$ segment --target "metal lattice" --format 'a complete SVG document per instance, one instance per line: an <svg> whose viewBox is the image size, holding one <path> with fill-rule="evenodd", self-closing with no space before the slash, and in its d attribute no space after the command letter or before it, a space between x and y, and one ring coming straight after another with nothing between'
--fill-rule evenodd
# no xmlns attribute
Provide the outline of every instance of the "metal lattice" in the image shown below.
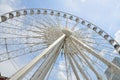
<svg viewBox="0 0 120 80"><path fill-rule="evenodd" d="M120 67L113 63L112 62L113 59L117 57L119 58L120 50L120 46L113 38L100 28L90 22L80 18L71 14L53 10L47 9L24 9L22 10L18 10L14 11L1 15L0 26L0 62L2 63L6 61L8 61L15 60L15 64L20 65L22 65L21 64L22 59L24 63L24 58L21 56L25 56L26 59L30 59L32 55L32 59L29 63L25 63L24 68L23 66L16 70L16 72L10 76L10 80L55 80L57 79L55 75L57 75L56 72L60 72L58 68L56 68L60 60L62 60L65 67L65 69L63 72L65 76L65 80L107 80L107 77L105 75L105 71L108 67L114 75L120 73Z"/></svg>

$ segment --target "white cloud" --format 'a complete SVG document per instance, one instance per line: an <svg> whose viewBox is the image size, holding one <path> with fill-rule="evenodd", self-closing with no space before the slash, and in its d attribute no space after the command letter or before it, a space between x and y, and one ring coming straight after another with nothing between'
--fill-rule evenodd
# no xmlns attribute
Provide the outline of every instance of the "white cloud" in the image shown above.
<svg viewBox="0 0 120 80"><path fill-rule="evenodd" d="M65 74L61 71L60 70L57 74L57 79L55 80L66 80L66 78Z"/></svg>
<svg viewBox="0 0 120 80"><path fill-rule="evenodd" d="M8 0L10 1L6 0L1 0L0 3L0 15L4 13L8 12L21 8L25 8L25 7L21 5L21 1L19 0Z"/></svg>
<svg viewBox="0 0 120 80"><path fill-rule="evenodd" d="M4 4L5 5L1 4L0 5L0 14L2 14L6 12L14 10L12 9L13 8L8 5Z"/></svg>
<svg viewBox="0 0 120 80"><path fill-rule="evenodd" d="M65 62L61 61L60 62L58 66L60 70L65 70Z"/></svg>
<svg viewBox="0 0 120 80"><path fill-rule="evenodd" d="M15 68L11 62L12 61L5 61L7 62L0 63L0 69L1 75L9 77L14 73L16 72L16 69Z"/></svg>
<svg viewBox="0 0 120 80"><path fill-rule="evenodd" d="M12 11L21 7L22 9L21 5L21 1L19 0L8 0L10 1L6 0L0 0L0 15L4 14L4 13ZM4 76L9 77L14 73L16 72L15 66L13 66L13 63L15 65L15 63L12 62L11 64L11 61L6 61L1 63L0 64L0 73Z"/></svg>
<svg viewBox="0 0 120 80"><path fill-rule="evenodd" d="M107 50L104 49L100 51L102 52L98 53L102 56L106 55L104 54L107 53Z"/></svg>
<svg viewBox="0 0 120 80"><path fill-rule="evenodd" d="M62 7L65 11L72 13L70 14L74 14L89 21L91 21L91 22L96 24L96 25L101 27L101 29L103 29L108 33L113 36L114 36L115 32L119 29L120 29L119 24L120 14L119 16L120 12L120 1L118 0L113 0L115 1L109 0L61 0L61 3L60 1L58 2L62 4L61 8Z"/></svg>
<svg viewBox="0 0 120 80"><path fill-rule="evenodd" d="M65 61L61 60L61 62L60 60L57 68L58 70L56 75L56 79L54 80L67 80L66 69ZM69 78L71 78L71 80L77 80L74 73L72 71L70 76L69 74Z"/></svg>
<svg viewBox="0 0 120 80"><path fill-rule="evenodd" d="M115 9L114 7L116 4L111 5L111 2L108 0L82 0L78 1L80 0L62 0L63 4L62 6L66 6L64 8L70 9L71 13L73 11L80 13L78 16L87 16L88 19L95 22L97 21L98 24L103 23L104 25L103 21L104 22L106 23L104 24L109 24L113 26L111 27L110 31L113 30L113 29L115 25L116 24L117 24L116 22L120 17L119 13L120 14L119 10L120 8L119 2L116 11L114 11ZM0 14L4 14L3 13L11 11L19 8L23 8L19 6L20 4L20 0L0 0ZM10 62L7 63L7 62L4 64L3 63L1 64L0 65L4 65L4 66L0 66L0 72L3 72L4 74L4 70L7 74L8 75L12 73L14 73L15 70ZM59 78L55 80L66 80L66 76L64 72L65 68L64 62L60 62L58 66L59 70L58 68L59 72L57 74L57 78ZM115 37L115 41L116 39L120 44L120 29L117 33L116 31ZM105 51L103 51L105 50L101 51L101 55L104 55ZM75 80L75 76L74 76L72 80ZM98 5L96 9L95 6L97 5ZM9 66L11 69L8 68L8 64ZM107 30L108 28L107 26L107 28L105 27ZM109 14L107 13L111 13L112 14ZM111 9L111 10L108 9L112 8ZM83 4L80 3L85 3ZM106 25L108 26L110 25ZM110 8L107 8L108 7ZM111 11L112 9L112 12ZM107 12L104 12L105 11Z"/></svg>
<svg viewBox="0 0 120 80"><path fill-rule="evenodd" d="M60 61L58 65L58 69L57 67L58 71L58 72L56 76L56 80L66 80L65 69L66 71L65 62L64 61Z"/></svg>

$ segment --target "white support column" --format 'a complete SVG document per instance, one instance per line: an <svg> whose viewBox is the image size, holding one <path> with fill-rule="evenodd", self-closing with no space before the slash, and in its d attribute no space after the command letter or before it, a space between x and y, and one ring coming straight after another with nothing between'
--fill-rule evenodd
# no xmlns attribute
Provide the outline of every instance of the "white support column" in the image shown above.
<svg viewBox="0 0 120 80"><path fill-rule="evenodd" d="M38 77L36 80L44 80L44 79L47 74L47 71L48 73L52 65L57 57L57 54L55 54L52 59L53 60L50 60L46 67L44 69L42 73L38 73L41 75L39 76Z"/></svg>
<svg viewBox="0 0 120 80"><path fill-rule="evenodd" d="M67 80L69 80L68 69L67 58L66 60L65 52L64 52L65 64L66 70Z"/></svg>
<svg viewBox="0 0 120 80"><path fill-rule="evenodd" d="M49 55L45 62L41 65L37 71L36 73L35 71L35 75L30 79L33 80L38 80L40 79L38 78L42 76L40 75L45 76L42 74L46 74L46 72L48 72L50 68L52 64L53 62L54 64L53 60L54 62L54 58L55 60L58 55L58 50L62 49L61 48L60 46L62 46L60 42L50 53L52 55ZM42 78L40 78L41 80L45 80ZM48 67L49 69L45 68ZM47 66L46 67L46 65L47 65ZM43 72L43 70L44 70L44 71Z"/></svg>
<svg viewBox="0 0 120 80"><path fill-rule="evenodd" d="M44 62L34 74L31 78L30 80L37 80L40 74L41 76L42 72L46 66L46 65L50 66L47 64L51 63L49 61L53 60L54 56L53 54L50 54Z"/></svg>
<svg viewBox="0 0 120 80"><path fill-rule="evenodd" d="M70 56L69 57L69 53L67 53L68 59L70 64L72 68L74 73L77 80L80 80L79 76L76 69L74 64Z"/></svg>
<svg viewBox="0 0 120 80"><path fill-rule="evenodd" d="M90 80L89 79L86 75L82 68L75 59L71 54L70 55L78 68L82 75L86 80Z"/></svg>
<svg viewBox="0 0 120 80"><path fill-rule="evenodd" d="M48 65L48 66L45 67L43 74L40 75L37 80L44 80L44 79L51 67L53 65L57 58L59 54L58 50L54 55L54 56L53 60L50 61Z"/></svg>
<svg viewBox="0 0 120 80"><path fill-rule="evenodd" d="M49 60L50 62L52 58L55 54L55 51L59 49L60 44L58 45L53 49L52 50L45 61L44 62L34 74L31 79L32 80L37 80L37 78L39 77L39 73L40 75L41 73L45 67L49 62Z"/></svg>
<svg viewBox="0 0 120 80"><path fill-rule="evenodd" d="M98 80L103 80L96 70L94 68L89 62L87 58L86 58L84 54L81 53L77 45L72 41L72 42L74 46L79 52L84 59L88 65L90 67L97 77Z"/></svg>
<svg viewBox="0 0 120 80"><path fill-rule="evenodd" d="M120 68L111 62L110 62L104 58L100 55L98 54L91 48L81 41L76 38L77 37L71 36L70 35L71 40L75 41L77 43L85 49L90 53L95 56L102 61L109 67L112 69L113 73L115 73L120 72Z"/></svg>
<svg viewBox="0 0 120 80"><path fill-rule="evenodd" d="M11 80L22 80L25 75L32 69L33 69L36 64L47 54L50 52L51 52L52 49L57 45L59 45L57 44L63 42L64 38L65 40L65 35L64 34L59 38L52 44L39 55L29 63L24 67L14 74L10 79Z"/></svg>

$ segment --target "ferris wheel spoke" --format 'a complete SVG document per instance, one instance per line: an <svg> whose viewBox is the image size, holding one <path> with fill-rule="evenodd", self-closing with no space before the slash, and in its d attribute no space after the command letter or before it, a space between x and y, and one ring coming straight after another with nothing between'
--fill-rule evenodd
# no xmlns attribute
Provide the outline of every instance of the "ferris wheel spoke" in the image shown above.
<svg viewBox="0 0 120 80"><path fill-rule="evenodd" d="M59 20L60 17L55 16L55 19L51 18L54 24L53 25L55 24L56 26L54 27L60 27L61 23L60 18Z"/></svg>
<svg viewBox="0 0 120 80"><path fill-rule="evenodd" d="M88 65L96 75L97 79L99 80L103 80L99 74L93 67L89 62L87 58L86 59L85 55L83 55L77 46L77 44L74 44L76 43L72 41L72 42L74 46L80 54L84 59Z"/></svg>
<svg viewBox="0 0 120 80"><path fill-rule="evenodd" d="M98 59L96 60L91 59L89 56L88 54L88 56L83 52L88 60L90 61L90 63L94 65L94 68L96 66L98 70L99 68L99 72L100 70L103 74L104 72L104 70L103 65L102 65L98 63L97 62ZM103 78L103 77L102 76L102 78Z"/></svg>
<svg viewBox="0 0 120 80"><path fill-rule="evenodd" d="M30 30L24 29L19 28L23 26L13 24L11 23L7 23L11 25L18 26L18 28L10 27L5 26L3 27L9 28L15 30L21 31L22 30L24 32L32 32L37 34L44 33L42 32L37 30L37 31L29 29Z"/></svg>
<svg viewBox="0 0 120 80"><path fill-rule="evenodd" d="M38 63L38 61L42 58L50 51L59 43L62 43L65 37L65 35L63 35L58 39L46 49L43 51L44 52L39 55L28 64L18 72L12 76L10 80L16 80L14 79L18 80L16 79L22 79L25 75L27 73L32 69L33 69L34 65Z"/></svg>
<svg viewBox="0 0 120 80"><path fill-rule="evenodd" d="M32 23L36 20L32 20L31 18L27 17L29 19L27 20L31 20L33 21L31 22L29 21L23 22L23 19L21 18L17 19L13 19L13 21L16 21L29 26L34 27L40 30L44 30L45 28L38 25L30 24ZM46 26L41 23L40 25L44 26Z"/></svg>
<svg viewBox="0 0 120 80"><path fill-rule="evenodd" d="M90 45L90 44L97 45L95 46L102 47L108 49L112 51L114 49L110 46L108 46L102 43L93 42L91 41L86 41L86 40L81 42L85 43L89 43L87 45L91 47L95 47Z"/></svg>
<svg viewBox="0 0 120 80"><path fill-rule="evenodd" d="M77 37L80 38L84 40L87 40L85 39L90 40L99 40L104 41L104 39L94 36L88 37L90 36L86 36L86 35L90 35L92 33L81 33L84 35L82 36Z"/></svg>
<svg viewBox="0 0 120 80"><path fill-rule="evenodd" d="M5 36L0 37L0 39L3 39L6 38L6 39L17 39L18 38L20 39L20 38L26 38L27 39L28 38L29 39L29 38L36 38L37 39L38 38L38 39L41 39L44 38L42 35L41 36L27 36L27 35L15 34L15 33L13 34L13 33L9 33L9 32L0 32L1 33L4 35L4 34L7 34ZM11 37L8 37L6 36L8 34L9 35L10 34ZM18 37L16 37L17 35ZM3 34L3 33L5 33Z"/></svg>
<svg viewBox="0 0 120 80"><path fill-rule="evenodd" d="M109 67L112 69L113 73L118 73L120 70L120 68L114 64L115 63L110 62L98 54L94 51L92 50L94 49L92 49L85 44L79 40L72 36L71 35L71 39L76 42L80 44L78 45L81 45L83 47L90 53L102 61Z"/></svg>
<svg viewBox="0 0 120 80"><path fill-rule="evenodd" d="M91 70L92 69L94 68L91 68L92 66L91 64L91 67L90 66L90 63L86 62L87 61L83 58L82 60L80 56L82 56L80 54L76 53L73 54L77 56L75 57L78 58L81 63L79 63L83 66L82 64L83 64L87 66L89 66ZM71 49L73 48L72 46ZM91 78L90 76L89 78ZM86 59L87 59L87 58L86 57ZM83 59L84 59L84 60L83 61ZM79 65L79 67L80 67L80 66ZM83 67L83 68L84 68L85 67ZM87 72L87 71L86 70L86 72ZM93 70L93 72L94 72L94 71ZM85 73L85 75L86 75L86 74Z"/></svg>
<svg viewBox="0 0 120 80"><path fill-rule="evenodd" d="M53 26L57 26L55 22L52 20L53 19L49 17L48 19L48 16L41 19L46 22L46 23L52 27Z"/></svg>
<svg viewBox="0 0 120 80"><path fill-rule="evenodd" d="M88 45L90 47L94 50L98 52L99 52L100 55L104 54L102 55L107 55L112 58L113 57L118 56L120 55L116 54L113 55L112 51L113 53L113 49L110 50L110 49L105 53L103 54L101 49L99 49L95 47ZM103 50L104 50L104 49L103 48Z"/></svg>
<svg viewBox="0 0 120 80"><path fill-rule="evenodd" d="M27 45L32 44L30 45L35 44L40 44L40 43L41 42L30 42L32 43L27 42L25 43L10 43L12 44L7 43L7 46L8 45ZM1 45L6 45L6 44L0 44ZM41 43L42 44L43 44L45 43Z"/></svg>
<svg viewBox="0 0 120 80"><path fill-rule="evenodd" d="M45 19L49 21L48 22L52 25L50 26L54 26L57 27L58 26L55 21L56 19L54 18L55 19L54 21L52 17L51 19L50 15L48 18L48 16L46 17L45 15Z"/></svg>
<svg viewBox="0 0 120 80"><path fill-rule="evenodd" d="M59 27L64 27L62 25L62 21L59 19L61 18L56 16L55 19L56 17L56 23L58 26Z"/></svg>
<svg viewBox="0 0 120 80"><path fill-rule="evenodd" d="M65 64L66 70L67 80L72 80L72 77L70 67L71 66L69 62L68 58L66 54L68 53L67 50L68 45L67 43L66 45L67 39L64 44L64 48L63 46L64 52Z"/></svg>
<svg viewBox="0 0 120 80"><path fill-rule="evenodd" d="M45 80L48 80L53 69L55 64L55 62L54 62L51 67L49 72L48 72L47 76Z"/></svg>
<svg viewBox="0 0 120 80"><path fill-rule="evenodd" d="M39 77L41 79L44 80L45 76L51 67L52 63L54 60L55 59L56 55L53 55L53 57L50 57L49 62L47 60L48 60L49 56L46 61L47 61L47 64L45 65L45 62L42 64L44 67L41 66L39 68L38 71L35 72L34 76L32 76L31 80L37 79L36 80L39 80ZM46 66L48 64L48 66ZM40 77L43 77L43 78ZM37 76L36 75L37 75ZM35 77L36 76L36 77Z"/></svg>
<svg viewBox="0 0 120 80"><path fill-rule="evenodd" d="M87 67L89 65L83 60L82 60L78 54L75 54L77 57L79 61L80 61L84 71L86 72L86 75L88 75L90 80L92 80L91 76L90 75L87 71L88 70L84 69L86 64Z"/></svg>
<svg viewBox="0 0 120 80"><path fill-rule="evenodd" d="M107 46L108 43L96 42L85 40L83 39L82 41L85 43L90 43L102 46L107 47L113 49L109 46Z"/></svg>
<svg viewBox="0 0 120 80"><path fill-rule="evenodd" d="M120 69L117 65L117 64L113 62L114 59L119 58L119 54L116 53L120 53L120 46L117 41L113 39L110 35L100 28L92 23L88 21L73 15L65 12L48 9L39 9L34 8L30 9L25 9L13 11L1 15L0 24L0 62L3 62L9 60L8 62L11 62L12 67L16 68L16 64L17 66L21 61L24 56L26 61L27 60L31 60L29 63L25 62L22 64L25 65L26 63L26 66L19 65L18 69L15 70L17 71L13 74L9 74L12 75L9 80L23 80L23 79L27 80L31 79L32 80L48 80L54 77L58 79L59 78L61 78L61 74L56 74L56 70L57 71L61 70L65 80L73 80L71 79L75 78L78 80L82 79L89 80L106 80L108 76L106 76L106 70L110 68L110 73L115 74L110 77L112 79L116 74L120 73ZM60 63L61 63L66 66L62 66L66 69L60 69L61 65ZM62 60L63 62L60 61L59 65L57 64L57 60ZM11 61L15 59L16 60L15 64ZM61 55L61 57L58 56ZM40 52L43 51L42 53Z"/></svg>
<svg viewBox="0 0 120 80"><path fill-rule="evenodd" d="M37 39L38 37L38 39L43 36L12 36L8 37L2 36L4 37L0 37L0 39L6 39L4 38L9 39L24 39L25 38L26 39L33 38Z"/></svg>
<svg viewBox="0 0 120 80"><path fill-rule="evenodd" d="M8 50L7 41L6 43L6 38L4 39L5 41L5 46L7 54L7 57L9 57Z"/></svg>
<svg viewBox="0 0 120 80"><path fill-rule="evenodd" d="M55 16L54 15L55 18L53 20L53 16L52 16L47 17L51 20L51 24L52 22L54 26L54 23L57 27L59 22L59 17Z"/></svg>
<svg viewBox="0 0 120 80"><path fill-rule="evenodd" d="M104 66L102 65L98 62L97 63L97 59L96 61L92 59L88 56L86 56L91 62L95 67L98 71L99 70L100 73L103 74L104 74L104 70L105 70ZM102 75L102 78L105 80L106 80L106 76L104 75Z"/></svg>
<svg viewBox="0 0 120 80"><path fill-rule="evenodd" d="M23 33L21 32L18 34L15 30L15 33L11 32L0 31L1 34L3 35L7 34L5 35L10 35L8 34L16 36L14 35L18 36L27 37L30 35L25 34L27 35L23 35ZM41 35L40 37L42 37Z"/></svg>
<svg viewBox="0 0 120 80"><path fill-rule="evenodd" d="M44 21L44 23L39 20L35 20L36 23L43 26L43 27L40 28L44 29L49 27ZM42 17L38 17L40 20L41 18ZM29 19L32 19L30 16ZM43 21L43 20L42 19L42 21ZM36 18L37 18L37 17L36 17Z"/></svg>
<svg viewBox="0 0 120 80"><path fill-rule="evenodd" d="M73 32L79 23L78 21L76 24L75 23L71 29Z"/></svg>
<svg viewBox="0 0 120 80"><path fill-rule="evenodd" d="M6 32L0 32L1 34L5 33L3 34L7 34L19 36L26 36L28 35L23 35L14 33Z"/></svg>
<svg viewBox="0 0 120 80"><path fill-rule="evenodd" d="M36 46L36 45L32 45L33 46L25 47L25 48L20 48L21 49L13 50L13 51L9 51L3 54L4 53L0 54L1 59L0 62L3 62L11 59L14 59L14 58L20 57L20 56L23 56L28 54L30 54L34 52L37 52L42 50L45 49L46 47L42 47L38 49L32 50L32 47ZM19 51L22 51L23 53L22 54L19 54ZM9 54L9 56L8 57L5 57L6 56L6 54ZM18 53L18 54L17 53ZM5 57L5 58L4 57Z"/></svg>
<svg viewBox="0 0 120 80"><path fill-rule="evenodd" d="M40 43L38 44L39 43L29 46L17 49L16 50L8 51L8 53L10 53L21 50L28 48L31 48L37 45L40 45ZM0 55L6 54L7 53L3 53L1 54Z"/></svg>
<svg viewBox="0 0 120 80"><path fill-rule="evenodd" d="M22 31L31 32L36 32L40 33L41 31L30 30L21 29L20 27L22 26L17 25L19 27L15 27L11 26L13 27L3 26L2 24L1 29L4 28L2 29L6 28L4 29L9 29L21 31L22 30ZM14 24L11 24L10 22L10 26L11 25L17 26Z"/></svg>
<svg viewBox="0 0 120 80"><path fill-rule="evenodd" d="M43 26L41 27L44 31L44 29L49 27L47 24L42 21L35 21L39 24ZM41 19L41 18L40 17L40 19Z"/></svg>
<svg viewBox="0 0 120 80"><path fill-rule="evenodd" d="M39 24L43 25L44 27L50 27L50 26L53 27L51 24L51 23L49 23L49 21L46 20L46 18L43 18L43 17L35 17L35 18L39 18L40 20L35 20L35 22L39 23ZM43 22L39 21L42 20ZM31 18L30 16L29 18ZM44 22L44 23L43 23Z"/></svg>
<svg viewBox="0 0 120 80"><path fill-rule="evenodd" d="M77 69L76 69L74 64L70 56L69 57L70 52L69 54L68 49L69 48L65 47L65 57L67 58L73 72L74 73L77 80L80 80L79 74L77 73ZM68 46L67 43L66 46Z"/></svg>
<svg viewBox="0 0 120 80"><path fill-rule="evenodd" d="M14 50L7 52L10 53L17 51L24 50L28 48L32 48L32 47L40 45L42 43L38 43L25 47Z"/></svg>
<svg viewBox="0 0 120 80"><path fill-rule="evenodd" d="M98 63L97 63L98 59L93 60L91 56L91 59L90 56L85 53L84 53L86 57L90 60L93 65L97 64L98 65L101 69L99 70L103 71L103 66Z"/></svg>
<svg viewBox="0 0 120 80"><path fill-rule="evenodd" d="M60 50L61 49L60 45L61 46L63 46L59 44L59 45L56 46L54 50L53 48L53 51L50 53L49 53L47 58L44 62L38 69L31 78L31 80L37 80L41 79L44 80L45 76L49 70L52 65L55 61L59 54L59 52ZM45 66L48 64L49 64L49 66ZM60 47L60 48L59 50L59 48ZM53 60L52 61L52 59L53 59ZM47 71L46 72L46 70L47 70ZM44 71L44 72L43 73L43 71ZM42 76L42 74L43 74L43 75Z"/></svg>
<svg viewBox="0 0 120 80"><path fill-rule="evenodd" d="M75 59L76 58L72 56L74 55L69 52L69 54L73 60L73 61L76 65L79 70L84 78L87 80L89 80L89 79L86 75L82 68Z"/></svg>
<svg viewBox="0 0 120 80"><path fill-rule="evenodd" d="M65 28L69 27L68 26L68 20L70 19L66 18L66 21Z"/></svg>
<svg viewBox="0 0 120 80"><path fill-rule="evenodd" d="M68 60L74 73L77 80L80 80L80 78L78 74L74 64L73 61L72 62L70 55L69 57L69 53L67 53Z"/></svg>
<svg viewBox="0 0 120 80"><path fill-rule="evenodd" d="M35 72L32 76L30 80L32 80L36 79L37 80L40 75L41 75L43 70L46 66L46 64L50 63L47 61L51 61L55 56L53 55L52 59L50 56L53 54L48 54L46 57L46 58L43 62Z"/></svg>
<svg viewBox="0 0 120 80"><path fill-rule="evenodd" d="M46 75L50 70L50 69L52 66L52 64L53 66L56 61L57 57L58 57L60 52L63 45L60 45L59 48L55 49L55 52L53 51L55 58L54 56L53 60L52 60L47 64L50 66L46 66L44 69L43 75L42 73L38 78L38 80L43 79L41 80L45 80L44 79Z"/></svg>
<svg viewBox="0 0 120 80"><path fill-rule="evenodd" d="M30 54L34 52L37 52L42 50L46 48L47 47L35 50L29 51L29 53L20 54L15 56L13 56L3 60L0 60L0 62L2 62L16 58Z"/></svg>
<svg viewBox="0 0 120 80"><path fill-rule="evenodd" d="M91 33L87 34L89 33L83 33L85 34L81 33L84 35L81 36L77 36L77 38L80 38L82 40L87 40L85 41L92 40L96 40L103 41L100 43L109 43L107 42L102 42L105 40L99 37L94 36L93 37ZM87 35L91 35L92 36L87 36ZM79 33L79 35L80 35L80 34Z"/></svg>
<svg viewBox="0 0 120 80"><path fill-rule="evenodd" d="M69 80L69 76L68 69L68 64L65 54L67 53L64 52L65 64L67 77L67 80Z"/></svg>
<svg viewBox="0 0 120 80"><path fill-rule="evenodd" d="M86 64L86 66L89 66L85 61L84 59L81 59L81 55L77 53L73 52L73 53L74 57L75 55L77 59L78 58L79 61L78 61L81 65L84 69ZM72 48L69 48L73 51L74 49L74 47L73 46L69 46ZM88 74L88 75L90 79L91 80L92 80L88 72L86 75ZM87 72L86 69L84 70Z"/></svg>
<svg viewBox="0 0 120 80"><path fill-rule="evenodd" d="M86 40L82 40L83 43L88 44L86 45L90 47L96 51L101 52L101 49L99 47L102 47L104 49L109 49L108 53L109 52L110 54L113 50L114 49L110 46L106 46L109 44L107 43L101 43L101 41L95 42ZM96 48L98 47L99 49ZM97 47L95 47L96 45ZM94 45L94 46L93 47L93 45Z"/></svg>
<svg viewBox="0 0 120 80"><path fill-rule="evenodd" d="M78 68L86 80L90 80L89 79L86 74L82 68L83 67L84 69L84 67L83 63L87 65L87 63L81 59L78 55L78 53L74 53L74 51L71 55L71 58L72 56L74 60ZM78 58L79 61L77 61L81 64L79 65L75 59L76 58ZM71 53L73 51L73 47L69 48L72 50ZM74 56L75 57L73 57L73 56ZM80 67L80 65L81 65L81 66ZM90 76L89 75L89 77L90 77ZM92 79L91 78L91 80L92 80Z"/></svg>
<svg viewBox="0 0 120 80"><path fill-rule="evenodd" d="M67 80L69 80L69 76L68 69L68 64L65 56L64 55L65 59L65 66L66 68Z"/></svg>

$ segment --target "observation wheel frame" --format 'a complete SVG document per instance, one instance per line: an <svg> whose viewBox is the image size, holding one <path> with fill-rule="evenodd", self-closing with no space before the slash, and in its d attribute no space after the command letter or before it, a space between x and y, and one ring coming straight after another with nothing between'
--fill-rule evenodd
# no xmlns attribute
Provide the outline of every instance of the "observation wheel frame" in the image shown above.
<svg viewBox="0 0 120 80"><path fill-rule="evenodd" d="M99 27L92 23L88 21L78 17L71 14L60 11L58 11L50 9L35 8L31 8L29 9L24 9L12 11L4 14L0 16L1 20L0 18L0 23L3 23L10 19L12 19L16 17L24 16L29 15L41 15L39 14L54 16L61 17L72 21L78 23L83 24L81 25L85 26L90 29L103 38L115 49L113 50L116 50L119 55L120 53L120 46L116 40L115 40L107 33ZM90 52L91 52L91 54L98 58L106 64L107 64L108 67L112 67L113 71L113 72L117 72L115 71L120 70L120 68L113 63L110 62L103 58L94 51L90 47L86 45L81 41L72 35L68 33L72 33L70 32L66 30L65 29L65 34L63 30L63 32L64 34L60 37L52 44L46 49L43 52L41 56L41 54L39 55L28 64L13 75L10 79L11 80L15 80L19 79L19 80L23 79L23 78L33 67L35 65L39 62L40 59L48 53L54 48L57 50L53 50L53 53L58 52L60 52L60 50L56 48L58 48L62 49L62 47L63 43L62 43L66 37L70 37L71 40L73 40L72 43L73 45L77 45L76 43L80 44L80 46L81 46ZM102 79L92 66L93 65L89 64L89 61L85 58L83 54L81 54L82 56L96 75L98 79L98 80L102 80ZM78 62L75 62L74 57L68 54L67 55L70 62L70 64L73 64L72 59L78 67L79 66L80 65L76 63ZM77 78L79 80L79 78L77 74L77 71L76 71L74 66L71 65L71 66L72 67ZM83 75L86 79L87 80L89 80L86 76L84 72L82 72L82 69L79 67L79 71L80 69L81 71ZM78 47L79 46L75 47L78 52L80 52ZM52 58L54 62L56 59L56 55L54 58ZM42 79L46 78L45 77L45 75L41 76ZM35 79L33 74L33 78L30 79L33 80ZM74 27L71 29L74 30ZM69 53L71 52L67 52L65 53ZM1 60L0 62L2 62ZM118 71L119 73L120 71ZM56 46L58 47L55 47ZM47 71L46 72L47 74ZM36 78L36 75L35 76Z"/></svg>

